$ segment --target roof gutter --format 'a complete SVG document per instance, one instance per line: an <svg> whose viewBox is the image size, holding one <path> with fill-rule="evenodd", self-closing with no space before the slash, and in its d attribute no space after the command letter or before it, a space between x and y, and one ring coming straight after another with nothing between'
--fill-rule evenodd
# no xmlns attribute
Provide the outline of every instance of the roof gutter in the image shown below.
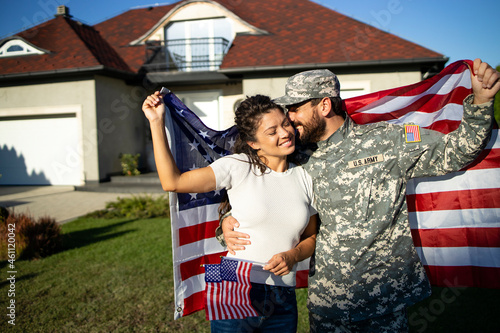
<svg viewBox="0 0 500 333"><path fill-rule="evenodd" d="M137 74L132 72L116 69L111 68L101 65L97 66L87 67L72 68L66 69L57 69L46 71L26 72L22 73L4 74L0 74L0 80L18 79L27 78L47 76L60 75L76 74L93 73L100 72L109 73L117 75L121 77L127 77L134 78Z"/></svg>
<svg viewBox="0 0 500 333"><path fill-rule="evenodd" d="M219 72L225 74L231 74L262 71L293 70L301 69L305 70L323 68L338 68L353 67L381 65L391 65L414 64L418 63L422 64L440 62L445 64L450 58L442 56L444 57L426 58L398 59L386 60L377 60L348 62L318 63L297 64L274 66L258 66L240 67L219 69Z"/></svg>

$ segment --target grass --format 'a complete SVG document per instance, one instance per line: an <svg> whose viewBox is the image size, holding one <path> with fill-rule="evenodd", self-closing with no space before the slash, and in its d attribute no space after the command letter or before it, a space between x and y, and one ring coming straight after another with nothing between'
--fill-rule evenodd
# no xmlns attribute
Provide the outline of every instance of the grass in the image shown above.
<svg viewBox="0 0 500 333"><path fill-rule="evenodd" d="M16 326L8 324L6 302L10 284L5 277L8 270L7 262L1 262L2 279L0 283L0 332L209 332L209 325L201 312L173 321L174 308L170 224L167 218L139 219L121 218L105 219L81 218L62 226L64 237L64 251L43 259L31 261L16 261L15 297L8 299L15 299L16 313ZM412 332L496 332L500 326L499 290L478 289L474 288L458 289L435 288L433 297L414 306L409 313ZM308 332L308 317L305 305L307 294L305 288L297 291L299 307L299 332Z"/></svg>

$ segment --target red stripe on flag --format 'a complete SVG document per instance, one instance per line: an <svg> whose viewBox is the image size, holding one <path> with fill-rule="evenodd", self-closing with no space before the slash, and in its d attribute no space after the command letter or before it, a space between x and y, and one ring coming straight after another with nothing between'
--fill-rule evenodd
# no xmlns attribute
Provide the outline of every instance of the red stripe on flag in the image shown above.
<svg viewBox="0 0 500 333"><path fill-rule="evenodd" d="M199 257L189 261L186 261L180 264L180 269L181 277L182 281L183 281L193 276L205 273L202 265L209 264L216 264L220 263L221 256L225 256L228 252L218 252L220 253L209 254Z"/></svg>
<svg viewBox="0 0 500 333"><path fill-rule="evenodd" d="M392 112L382 113L374 113L359 111L361 112L353 112L350 116L357 124L363 124L380 121L386 121L400 118L410 112L433 113L440 110L450 104L455 104L462 105L464 98L468 96L470 92L470 89L461 86L457 87L445 98L441 95L428 94L422 97L412 103Z"/></svg>
<svg viewBox="0 0 500 333"><path fill-rule="evenodd" d="M184 298L184 306L182 314L182 316L186 316L190 314L204 309L205 305L205 291L201 291Z"/></svg>
<svg viewBox="0 0 500 333"><path fill-rule="evenodd" d="M178 232L179 236L179 245L181 246L209 238L215 238L215 230L219 225L219 219L214 221L210 221L191 226L187 227L179 228Z"/></svg>
<svg viewBox="0 0 500 333"><path fill-rule="evenodd" d="M500 151L499 147L494 149L487 149L483 150L476 160L465 168L462 170L492 169L500 167Z"/></svg>
<svg viewBox="0 0 500 333"><path fill-rule="evenodd" d="M308 284L308 278L309 270L301 270L296 272L296 288L307 288Z"/></svg>
<svg viewBox="0 0 500 333"><path fill-rule="evenodd" d="M475 228L470 227L466 228L453 228L431 229L410 229L415 247L498 247L500 244L500 228Z"/></svg>
<svg viewBox="0 0 500 333"><path fill-rule="evenodd" d="M483 288L491 288L500 289L500 268L471 266L424 266L430 281L432 285L443 287L469 287L471 286Z"/></svg>
<svg viewBox="0 0 500 333"><path fill-rule="evenodd" d="M457 129L462 121L444 120L434 121L431 126L425 127L425 128L440 132L444 134L447 134Z"/></svg>
<svg viewBox="0 0 500 333"><path fill-rule="evenodd" d="M408 212L419 212L428 211L449 210L474 209L489 208L496 208L500 207L500 188L494 188L490 189L486 188L484 189L475 189L455 191L437 192L407 195L407 202Z"/></svg>

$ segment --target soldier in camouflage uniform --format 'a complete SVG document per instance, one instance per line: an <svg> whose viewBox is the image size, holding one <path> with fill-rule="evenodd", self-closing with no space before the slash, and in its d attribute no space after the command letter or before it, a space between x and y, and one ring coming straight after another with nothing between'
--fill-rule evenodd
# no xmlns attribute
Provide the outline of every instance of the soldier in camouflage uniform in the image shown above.
<svg viewBox="0 0 500 333"><path fill-rule="evenodd" d="M464 100L464 116L458 129L446 135L430 130L414 128L415 137L408 139L403 126L382 122L366 125L358 125L342 113L340 106L340 85L335 75L327 70L316 70L298 73L287 80L286 95L274 101L288 107L290 117L297 129L301 139L316 143L304 156L303 166L313 178L316 203L321 222L317 236L315 260L309 280L308 308L310 312L311 332L385 331L398 332L409 330L405 308L431 295L430 284L414 247L410 231L405 195L408 179L419 177L436 176L459 170L474 160L488 142L493 124L493 97L500 87L499 74L487 64L478 59L474 62L473 93ZM230 230L234 222L227 218L224 222L224 234L230 250L238 250L249 241L242 238L243 234Z"/></svg>

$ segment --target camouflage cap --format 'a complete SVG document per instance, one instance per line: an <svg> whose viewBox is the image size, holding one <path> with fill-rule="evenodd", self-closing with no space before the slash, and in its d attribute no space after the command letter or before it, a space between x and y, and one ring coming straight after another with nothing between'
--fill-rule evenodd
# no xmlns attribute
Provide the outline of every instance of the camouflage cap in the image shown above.
<svg viewBox="0 0 500 333"><path fill-rule="evenodd" d="M300 103L307 100L315 98L332 97L340 97L340 84L338 79L334 73L326 69L321 69L319 70L312 70L299 73L292 76L288 79L285 88L285 95L273 100L276 103L282 105L290 105Z"/></svg>

